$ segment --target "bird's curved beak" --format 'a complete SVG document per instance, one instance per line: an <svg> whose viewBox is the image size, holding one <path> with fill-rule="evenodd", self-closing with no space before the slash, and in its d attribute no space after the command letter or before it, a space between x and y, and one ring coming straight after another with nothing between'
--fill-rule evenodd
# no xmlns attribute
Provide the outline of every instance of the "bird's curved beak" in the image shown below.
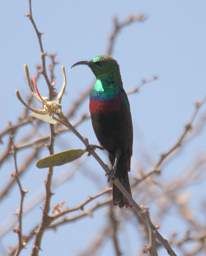
<svg viewBox="0 0 206 256"><path fill-rule="evenodd" d="M72 68L78 65L85 65L89 66L90 62L88 61L80 61L75 63L70 67Z"/></svg>

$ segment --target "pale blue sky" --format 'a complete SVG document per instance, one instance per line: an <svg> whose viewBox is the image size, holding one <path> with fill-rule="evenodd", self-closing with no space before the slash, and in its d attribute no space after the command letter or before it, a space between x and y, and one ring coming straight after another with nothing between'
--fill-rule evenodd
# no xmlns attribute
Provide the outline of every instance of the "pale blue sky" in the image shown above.
<svg viewBox="0 0 206 256"><path fill-rule="evenodd" d="M201 99L206 93L206 36L205 32L206 22L206 1L202 0L193 1L189 0L158 0L154 1L146 0L135 1L131 0L98 1L92 0L66 0L50 1L33 0L35 18L41 31L45 33L44 39L46 51L58 53L58 61L66 66L69 83L69 89L63 103L64 109L68 108L69 104L77 97L81 91L91 80L93 76L89 70L83 67L71 71L70 67L75 61L89 59L98 54L104 53L107 46L107 39L112 27L112 17L117 14L121 21L130 14L144 13L148 18L144 23L136 24L124 30L118 39L114 54L120 65L125 88L127 89L137 85L142 78L149 78L153 75L158 75L159 80L145 87L139 95L131 96L130 100L135 130L135 158L139 160L138 151L140 145L139 141L143 141L150 154L155 158L174 142L193 110L193 104L197 99ZM33 71L39 60L39 51L35 34L29 22L24 15L27 11L27 0L18 1L8 0L2 2L0 10L0 29L1 33L0 52L1 75L0 80L1 91L0 95L1 119L0 129L2 129L8 121L15 121L22 108L15 96L15 89L19 89L26 95L27 88L23 79L23 64L27 62ZM82 222L76 224L76 231L68 225L59 232L47 234L43 247L48 254L43 251L41 255L56 255L61 247L65 245L64 241L69 232L73 234L69 238L72 243L65 251L61 251L61 256L72 255L79 251L79 244L83 243L82 248L86 245L85 234L76 235L82 230L89 233L91 224L100 226L104 223L98 223L101 213L98 213L98 217L91 220L83 226ZM178 160L167 170L179 169L195 155L202 151L205 152L205 143L206 135L198 138L193 145L189 146L185 157ZM58 198L53 200L65 200L65 193L74 191L77 185L84 186L76 177L73 184L69 183L59 190ZM43 180L44 174L35 172L31 184L31 176L25 176L25 184L29 184L31 191L35 194L36 180ZM12 193L13 201L3 204L2 215L4 218L17 201L14 193ZM96 141L92 131L90 123L79 129L84 133L90 136L91 141ZM2 177L7 179L10 167L5 165ZM113 255L111 249L108 245L102 255ZM77 193L77 200L84 199L86 195L82 195ZM75 138L70 143L74 145L80 145ZM173 174L168 171L164 176L168 178ZM104 175L99 171L104 183ZM88 196L93 191L88 188ZM200 195L197 187L195 195ZM14 241L10 238L4 243L9 244L10 239ZM87 109L88 101L83 109ZM78 237L80 242L76 242Z"/></svg>

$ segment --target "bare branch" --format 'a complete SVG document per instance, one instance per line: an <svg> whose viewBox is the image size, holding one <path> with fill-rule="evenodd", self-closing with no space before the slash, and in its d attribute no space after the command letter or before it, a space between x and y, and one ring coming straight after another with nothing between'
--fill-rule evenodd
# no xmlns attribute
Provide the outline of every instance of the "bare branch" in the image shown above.
<svg viewBox="0 0 206 256"><path fill-rule="evenodd" d="M118 17L115 17L113 20L113 30L110 35L109 40L108 47L106 52L108 55L112 55L116 41L116 40L118 36L122 30L130 25L135 23L138 22L143 22L147 19L146 18L143 14L139 15L132 15L126 18L124 21L120 22L118 19Z"/></svg>
<svg viewBox="0 0 206 256"><path fill-rule="evenodd" d="M15 251L15 256L19 256L21 252L25 245L23 237L23 227L22 223L23 219L23 212L24 200L26 193L26 192L23 188L21 182L19 178L19 174L17 162L17 153L14 142L13 143L13 138L11 137L13 153L14 163L15 168L15 172L13 175L13 176L15 179L19 189L20 193L20 205L17 215L18 213L18 226L14 231L17 233L19 242L18 241L18 246L16 252Z"/></svg>
<svg viewBox="0 0 206 256"><path fill-rule="evenodd" d="M115 253L116 256L121 256L122 254L119 241L118 239L119 223L119 222L115 215L115 210L113 206L110 206L109 213L109 217L112 229L111 235L113 243L113 245Z"/></svg>

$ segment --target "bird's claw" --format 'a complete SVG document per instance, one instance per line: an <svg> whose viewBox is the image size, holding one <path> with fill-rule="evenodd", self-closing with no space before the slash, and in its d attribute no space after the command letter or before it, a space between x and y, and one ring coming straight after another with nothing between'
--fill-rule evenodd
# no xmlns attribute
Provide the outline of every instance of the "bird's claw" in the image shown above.
<svg viewBox="0 0 206 256"><path fill-rule="evenodd" d="M107 175L108 175L108 182L109 182L115 179L116 178L117 168L117 164L120 157L120 153L121 152L117 151L115 156L115 160L111 170L110 171Z"/></svg>
<svg viewBox="0 0 206 256"><path fill-rule="evenodd" d="M95 149L99 149L104 150L103 147L96 145L92 144L88 144L87 147L88 155L90 155L92 150L93 152Z"/></svg>
<svg viewBox="0 0 206 256"><path fill-rule="evenodd" d="M114 180L116 176L116 169L114 168L113 167L107 175L108 177L108 182L110 182Z"/></svg>

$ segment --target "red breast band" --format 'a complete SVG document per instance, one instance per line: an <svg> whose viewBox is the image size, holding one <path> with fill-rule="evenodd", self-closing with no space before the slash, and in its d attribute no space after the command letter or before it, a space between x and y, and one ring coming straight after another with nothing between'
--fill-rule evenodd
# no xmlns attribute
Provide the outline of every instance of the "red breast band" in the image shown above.
<svg viewBox="0 0 206 256"><path fill-rule="evenodd" d="M109 100L102 100L90 99L90 103L89 105L91 114L92 113L105 112L109 112L118 111L120 108L121 102L119 97L117 97L117 98Z"/></svg>

